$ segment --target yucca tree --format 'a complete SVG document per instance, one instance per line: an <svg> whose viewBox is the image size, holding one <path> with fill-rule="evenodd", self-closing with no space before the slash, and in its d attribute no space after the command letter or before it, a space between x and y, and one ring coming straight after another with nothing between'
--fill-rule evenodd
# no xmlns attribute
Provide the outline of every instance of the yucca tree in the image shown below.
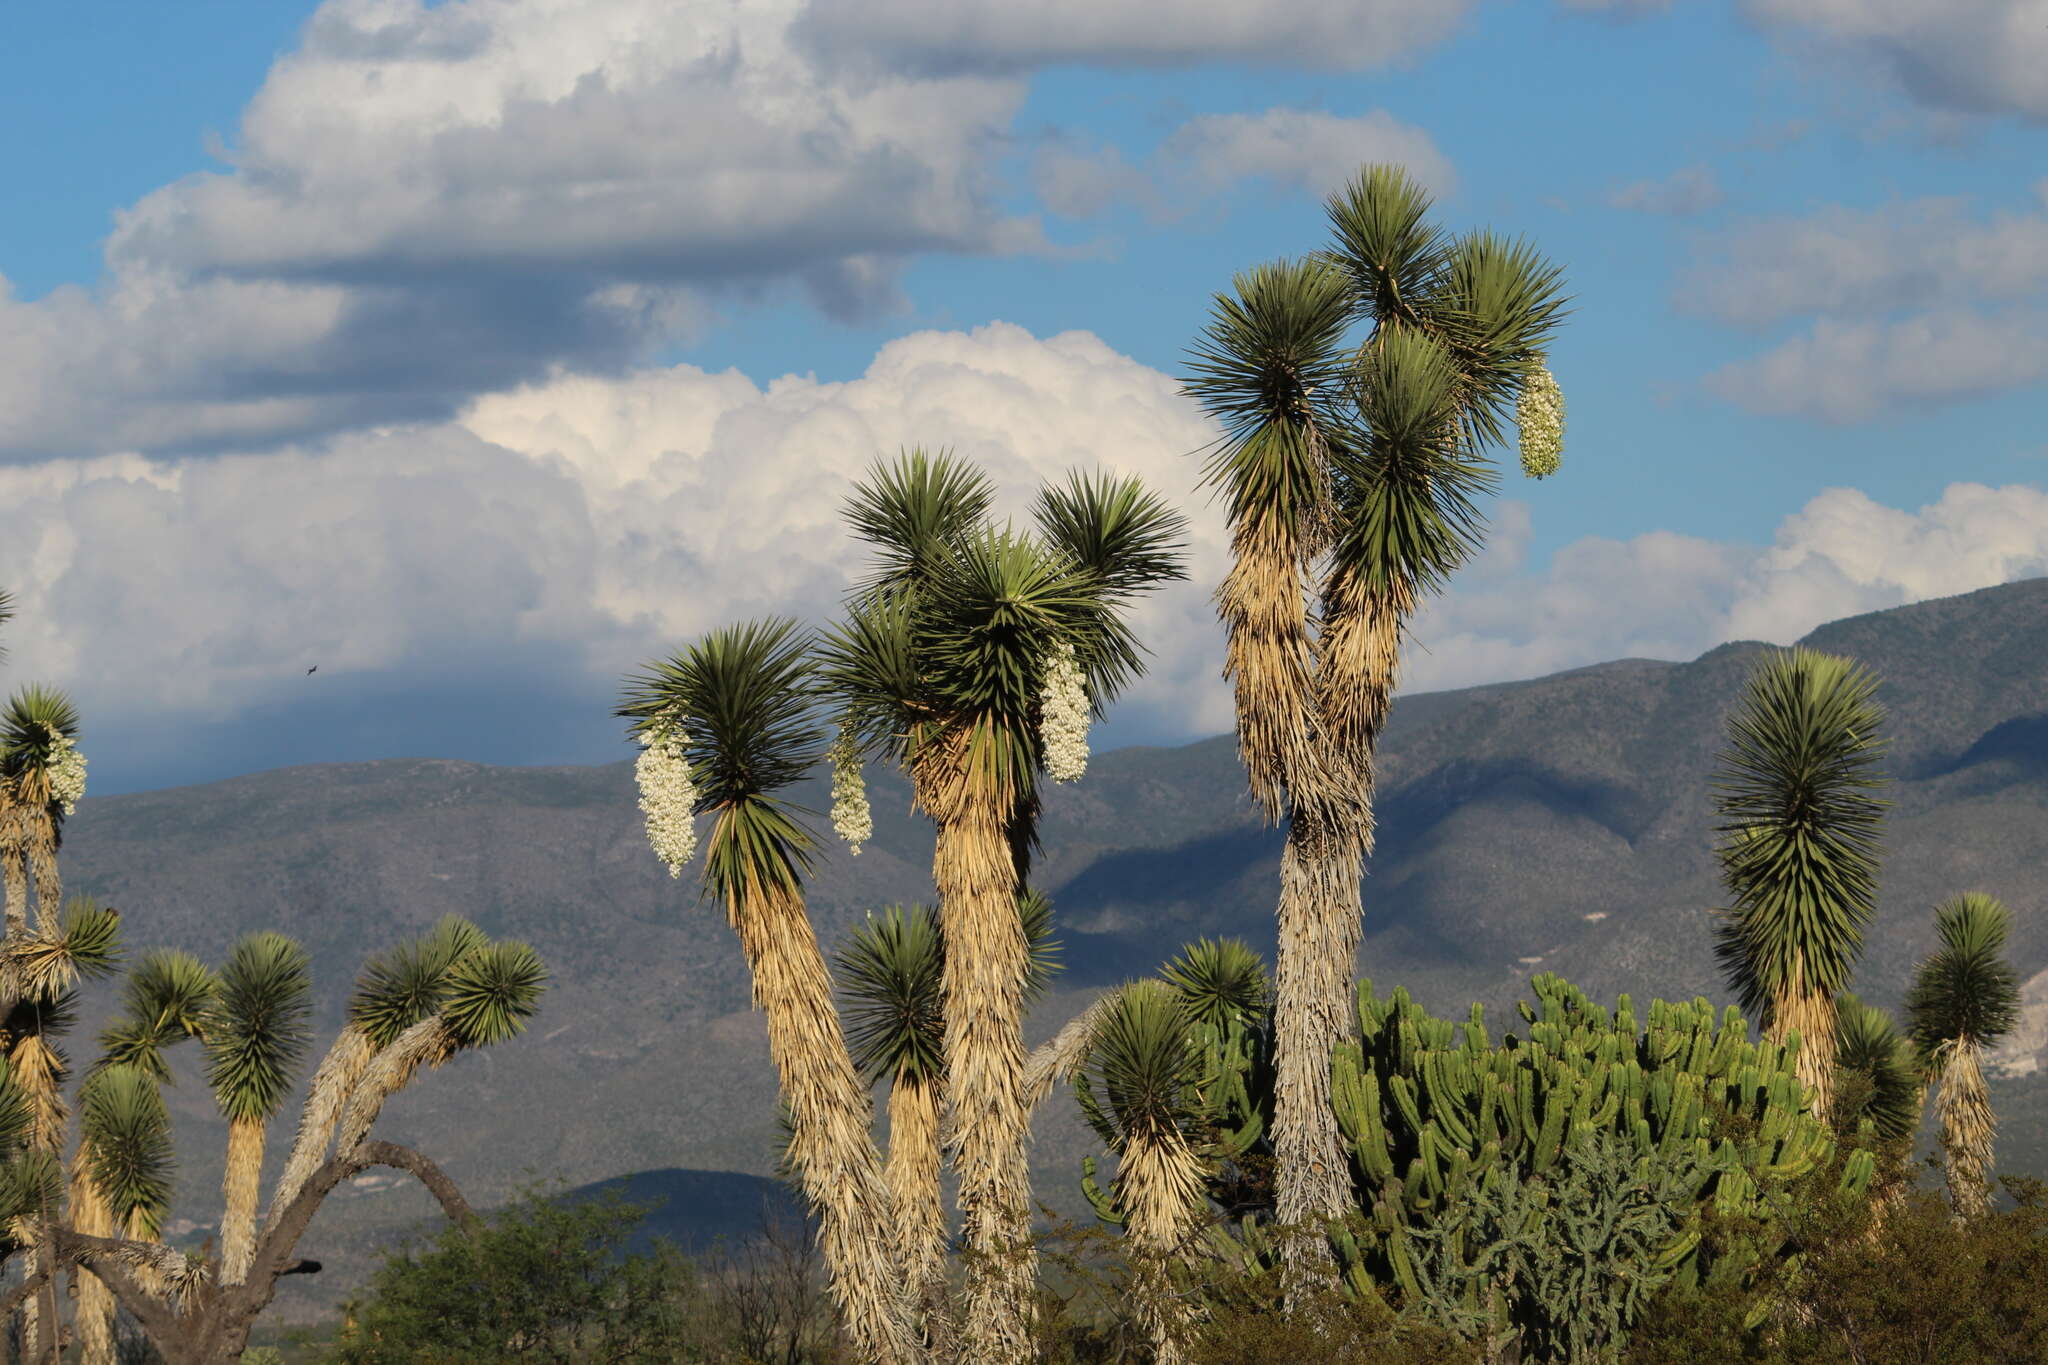
<svg viewBox="0 0 2048 1365"><path fill-rule="evenodd" d="M240 939L219 971L219 983L202 1026L202 1042L207 1055L207 1079L229 1128L223 1188L224 1196L221 1249L223 1283L237 1284L246 1279L255 1247L264 1148L269 1124L290 1093L307 1050L311 987L309 957L303 946L282 934L263 930Z"/></svg>
<svg viewBox="0 0 2048 1365"><path fill-rule="evenodd" d="M1921 1117L1922 1095L1917 1059L1912 1044L1887 1012L1866 1003L1853 992L1844 992L1836 998L1835 1103L1832 1119L1838 1129L1851 1133L1865 1122L1878 1140L1893 1144L1913 1137Z"/></svg>
<svg viewBox="0 0 2048 1365"><path fill-rule="evenodd" d="M59 922L39 924L37 932L9 936L0 952L6 977L13 985L12 1003L0 1024L0 1047L4 1047L14 1085L24 1094L30 1115L28 1144L58 1168L69 1110L62 1093L70 1065L59 1042L77 1021L77 986L81 980L102 977L113 970L121 954L119 913L86 896L73 896ZM61 1180L56 1200L40 1208L36 1228L18 1227L15 1235L32 1244L29 1265L31 1275L46 1262L50 1222L63 1209ZM26 1337L37 1350L48 1349L43 1325L57 1321L54 1282L49 1282L43 1297L26 1304Z"/></svg>
<svg viewBox="0 0 2048 1365"><path fill-rule="evenodd" d="M1959 1217L1975 1217L1988 1209L1996 1123L1982 1069L1982 1056L2018 1022L2020 981L2005 953L2012 915L1998 899L1982 893L1966 891L1937 906L1938 949L1919 965L1906 1002L1909 1029L1923 1077L1938 1086L1937 1108L1951 1205Z"/></svg>
<svg viewBox="0 0 2048 1365"><path fill-rule="evenodd" d="M35 882L38 926L46 936L55 936L62 898L61 877L57 863L64 818L72 813L84 789L85 763L76 746L80 720L76 708L62 692L35 684L19 690L0 714L0 854L0 866L5 866L6 920L9 937L27 933L27 880L31 873Z"/></svg>
<svg viewBox="0 0 2048 1365"><path fill-rule="evenodd" d="M289 991L237 990L237 974L256 981L267 975L260 961L238 974L234 960L216 992L203 989L207 973L182 955L156 955L173 989L129 992L127 1014L108 1028L109 1055L84 1087L80 1146L91 1149L88 1171L116 1232L102 1236L60 1223L51 1230L56 1265L86 1265L113 1291L169 1365L208 1365L241 1358L254 1322L273 1300L279 1278L320 1268L316 1262L296 1260L292 1254L326 1197L346 1179L377 1165L413 1174L434 1195L452 1222L473 1228L476 1216L448 1176L422 1154L349 1128L352 1120L374 1120L376 1108L394 1092L371 1066L341 1120L343 1147L317 1169L284 1211L257 1239L245 1278L232 1281L217 1260L170 1251L155 1240L162 1211L160 1186L170 1175L160 1122L165 1047L197 1030L219 1077L222 1035L236 1032L221 1000L276 1004ZM380 1062L408 1036L431 1038L412 1065L508 1039L522 1031L538 1005L546 970L525 943L495 941L469 952L449 970L435 1011L377 1057ZM10 1080L0 1075L0 1217L19 1206L9 1191L37 1183L33 1167L5 1160ZM50 1283L53 1266L31 1266L23 1283L0 1299L0 1314ZM49 1158L32 1153L54 1176L43 1187L61 1195L61 1172ZM21 1097L25 1125L33 1106Z"/></svg>
<svg viewBox="0 0 2048 1365"><path fill-rule="evenodd" d="M791 620L768 620L717 630L628 681L618 715L630 718L644 749L639 771L652 846L677 874L695 844L693 817L700 810L714 817L704 863L704 888L722 902L750 968L754 1001L766 1017L770 1046L792 1131L790 1154L806 1196L820 1220L820 1238L840 1319L863 1360L907 1361L919 1354L909 1328L902 1269L891 1257L891 1206L870 1130L873 1109L849 1054L833 999L832 983L806 910L803 887L813 841L797 810L777 793L802 778L825 753L808 638Z"/></svg>
<svg viewBox="0 0 2048 1365"><path fill-rule="evenodd" d="M945 1333L944 1260L947 1231L941 1191L942 1155L939 1132L944 1092L942 986L944 955L937 915L929 906L892 906L860 925L835 957L851 1059L865 1082L888 1081L888 1148L883 1170L892 1208L891 1255L903 1270L906 1292L930 1345L943 1346Z"/></svg>
<svg viewBox="0 0 2048 1365"><path fill-rule="evenodd" d="M1483 532L1476 500L1498 482L1485 448L1503 441L1511 408L1520 423L1523 469L1538 478L1556 470L1563 414L1544 356L1564 311L1559 272L1528 247L1481 232L1451 239L1425 221L1431 200L1399 167L1368 166L1326 204L1334 245L1304 260L1277 261L1236 276L1233 295L1219 295L1185 388L1225 430L1203 476L1225 496L1235 560L1216 597L1227 635L1226 674L1235 688L1238 744L1252 794L1269 819L1285 823L1276 978L1276 1185L1289 1279L1302 1290L1331 1280L1329 1245L1309 1229L1346 1211L1351 1199L1329 1085L1332 1050L1351 1031L1351 990L1361 932L1360 878L1372 845L1372 759L1396 684L1402 635L1414 613L1478 549ZM1354 353L1341 347L1349 325L1363 319L1372 330Z"/></svg>
<svg viewBox="0 0 2048 1365"><path fill-rule="evenodd" d="M1877 736L1885 714L1874 697L1879 681L1849 658L1797 648L1772 652L1753 671L1728 722L1729 739L1716 771L1714 805L1726 822L1717 826L1722 879L1732 899L1716 927L1716 954L1743 1007L1775 1043L1799 1035L1798 1075L1818 1115L1831 1117L1838 994L1848 986L1875 905L1882 812L1888 803L1870 793L1885 781L1876 766L1887 743Z"/></svg>
<svg viewBox="0 0 2048 1365"><path fill-rule="evenodd" d="M1097 1026L1076 1088L1086 1117L1118 1158L1112 1194L1130 1242L1134 1275L1132 1306L1161 1365L1185 1361L1190 1313L1177 1296L1169 1271L1175 1258L1200 1223L1209 1168L1203 1156L1190 1100L1204 1070L1193 1017L1181 994L1164 982L1144 979L1121 990Z"/></svg>
<svg viewBox="0 0 2048 1365"><path fill-rule="evenodd" d="M91 1071L80 1092L79 1143L72 1165L71 1229L84 1235L158 1243L169 1206L175 1162L173 1138L159 1078L142 1065L118 1062ZM115 1299L101 1278L82 1269L76 1273L75 1323L83 1365L116 1365ZM156 1288L153 1276L145 1275L145 1282Z"/></svg>
<svg viewBox="0 0 2048 1365"><path fill-rule="evenodd" d="M327 1156L345 1110L380 1055L421 1022L436 1016L445 1002L457 963L491 947L489 938L468 919L452 914L444 916L430 932L372 957L362 969L350 999L346 1022L316 1069L285 1167L274 1189L265 1225L274 1226ZM513 976L529 976L537 987L538 958L514 951ZM417 1068L417 1062L396 1069L389 1079L402 1086ZM437 1055L453 1055L445 1046L436 1049Z"/></svg>
<svg viewBox="0 0 2048 1365"><path fill-rule="evenodd" d="M860 924L835 956L836 973L845 1003L846 1032L854 1063L868 1084L885 1079L889 1087L888 1145L884 1168L894 1215L894 1254L905 1269L906 1290L916 1311L923 1315L927 1343L941 1349L949 1345L946 1317L944 1263L947 1229L942 1197L940 1126L944 1092L943 943L937 912L927 905L891 906ZM1020 899L1019 911L1031 953L1025 1000L1027 1006L1043 992L1058 964L1050 901L1033 890Z"/></svg>
<svg viewBox="0 0 2048 1365"><path fill-rule="evenodd" d="M185 1040L202 1037L204 1019L218 989L219 979L190 953L156 949L144 955L123 981L122 1011L100 1032L101 1058L89 1073L81 1092L78 1146L71 1165L71 1225L76 1231L146 1243L158 1242L168 1206L171 1165L170 1135L160 1087L174 1082L165 1052ZM115 1300L102 1279L81 1266L75 1273L77 1330L85 1365L115 1365ZM153 1288L155 1278L138 1266L140 1277Z"/></svg>
<svg viewBox="0 0 2048 1365"><path fill-rule="evenodd" d="M874 571L850 596L846 620L829 632L821 651L825 681L841 711L845 763L867 754L887 756L908 771L915 805L937 825L934 870L945 950L942 990L950 1138L968 1259L963 1328L968 1356L997 1365L1027 1360L1036 1263L1031 1243L1022 1016L1031 952L1017 908L1035 846L1041 772L1062 781L1080 777L1086 760L1086 726L1141 668L1141 651L1124 617L1135 597L1179 576L1183 520L1134 480L1078 474L1041 490L1033 509L1036 535L989 524L994 489L985 476L947 455L916 450L874 467L847 504L848 525L875 552Z"/></svg>

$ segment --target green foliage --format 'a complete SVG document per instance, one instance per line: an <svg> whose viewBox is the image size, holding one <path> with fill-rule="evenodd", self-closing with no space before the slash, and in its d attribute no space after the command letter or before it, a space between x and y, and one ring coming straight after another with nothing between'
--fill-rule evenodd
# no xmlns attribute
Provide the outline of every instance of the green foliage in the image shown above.
<svg viewBox="0 0 2048 1365"><path fill-rule="evenodd" d="M517 1036L538 1007L548 973L538 954L523 941L503 940L486 944L458 957L447 970L441 1012L464 1047L490 1046Z"/></svg>
<svg viewBox="0 0 2048 1365"><path fill-rule="evenodd" d="M1837 997L1837 1067L1840 1074L1830 1118L1837 1127L1850 1132L1867 1122L1878 1141L1895 1142L1912 1138L1920 1123L1922 1098L1921 1072L1913 1047L1885 1012L1864 1002L1852 992Z"/></svg>
<svg viewBox="0 0 2048 1365"><path fill-rule="evenodd" d="M1994 1046L2018 1021L2020 990L2017 974L2005 954L2012 916L2001 902L1983 893L1965 892L1937 908L1938 949L1919 965L1905 1005L1910 1035L1925 1064L1932 1062L1943 1045L1964 1039L1983 1047Z"/></svg>
<svg viewBox="0 0 2048 1365"><path fill-rule="evenodd" d="M152 950L129 972L123 984L122 1010L99 1035L104 1065L136 1065L160 1085L173 1082L163 1050L183 1039L201 1037L208 1011L220 986L216 975L191 954L173 950Z"/></svg>
<svg viewBox="0 0 2048 1365"><path fill-rule="evenodd" d="M349 1004L349 1018L380 1048L440 1008L448 988L450 972L457 962L487 945L488 939L472 922L453 914L444 917L429 933L372 957L361 971Z"/></svg>
<svg viewBox="0 0 2048 1365"><path fill-rule="evenodd" d="M1958 1222L1941 1199L1918 1189L1885 1208L1880 1221L1866 1201L1815 1201L1798 1208L1795 1233L1805 1255L1774 1265L1756 1285L1669 1286L1631 1334L1624 1365L1691 1365L1704 1361L1777 1365L1933 1365L1952 1361L1977 1365L2030 1365L2048 1357L2048 1218L2039 1181L2007 1181L2015 1205ZM1760 1300L1774 1308L1766 1321L1759 1319L1755 1306Z"/></svg>
<svg viewBox="0 0 2048 1365"><path fill-rule="evenodd" d="M90 1174L118 1227L127 1228L130 1215L138 1211L157 1218L169 1207L175 1168L175 1150L168 1112L157 1079L145 1069L130 1063L98 1066L88 1077L81 1091L80 1135L90 1148Z"/></svg>
<svg viewBox="0 0 2048 1365"><path fill-rule="evenodd" d="M920 450L874 465L846 505L850 527L878 551L874 572L849 599L846 620L826 630L819 652L820 676L861 748L903 759L930 727L964 722L976 727L973 761L983 778L1027 794L1040 760L1037 718L1046 662L1057 645L1071 645L1098 713L1139 670L1141 652L1118 613L1133 595L1184 574L1179 561L1184 520L1134 480L1079 475L1042 491L1036 508L1039 535L989 522L987 479L944 452L930 457Z"/></svg>
<svg viewBox="0 0 2048 1365"><path fill-rule="evenodd" d="M1335 404L1347 382L1350 367L1338 348L1354 306L1344 276L1325 262L1312 260L1270 262L1233 276L1233 293L1215 295L1211 316L1183 387L1224 430L1219 446L1204 465L1203 480L1224 493L1232 525L1273 521L1299 539L1313 540L1327 497L1327 441L1344 426Z"/></svg>
<svg viewBox="0 0 2048 1365"><path fill-rule="evenodd" d="M1176 992L1163 982L1145 980L1122 989L1097 1027L1085 1067L1076 1075L1075 1088L1085 1118L1111 1148L1121 1153L1133 1142L1151 1134L1177 1130L1190 1137L1199 1100L1195 1093L1202 1076L1203 1052L1187 1012Z"/></svg>
<svg viewBox="0 0 2048 1365"><path fill-rule="evenodd" d="M939 1079L943 1074L943 1033L942 992L945 952L936 909L921 905L891 906L858 925L834 956L848 1045L856 1068L871 1081L879 1077ZM1032 889L1017 899L1030 954L1025 996L1026 1004L1042 995L1059 964L1050 900Z"/></svg>
<svg viewBox="0 0 2048 1365"><path fill-rule="evenodd" d="M869 1081L878 1078L935 1080L943 1075L943 1019L940 1000L945 950L934 910L919 904L911 907L893 906L860 924L835 956L839 982L846 999L844 1021L847 1043L855 1065Z"/></svg>
<svg viewBox="0 0 2048 1365"><path fill-rule="evenodd" d="M818 721L815 672L807 633L792 619L773 618L719 629L629 681L616 715L633 719L636 736L676 718L686 725L689 738L686 755L699 796L698 808L720 814L705 859L706 886L729 903L739 903L758 893L794 893L808 866L812 838L792 806L770 794L801 779L825 754L826 733Z"/></svg>
<svg viewBox="0 0 2048 1365"><path fill-rule="evenodd" d="M81 726L77 708L62 691L32 683L19 689L0 713L0 775L14 781L54 761L57 739L76 739Z"/></svg>
<svg viewBox="0 0 2048 1365"><path fill-rule="evenodd" d="M202 1027L208 1060L207 1077L223 1115L233 1121L267 1120L283 1105L304 1059L309 1038L310 984L309 959L304 947L282 934L264 930L246 936L236 944L219 974L219 985L209 1004Z"/></svg>
<svg viewBox="0 0 2048 1365"><path fill-rule="evenodd" d="M1796 648L1774 653L1755 670L1729 723L1729 740L1716 781L1722 876L1735 902L1716 931L1718 957L1745 1010L1768 1022L1774 998L1794 988L1833 994L1846 988L1875 906L1881 816L1888 803L1868 794L1885 780L1874 768L1887 743L1876 736L1885 714L1873 697L1879 682L1850 659Z"/></svg>
<svg viewBox="0 0 2048 1365"><path fill-rule="evenodd" d="M450 1226L432 1245L393 1251L374 1275L365 1299L353 1306L354 1329L329 1358L336 1365L457 1365L469 1362L664 1362L707 1358L684 1349L691 1342L685 1313L690 1273L681 1258L664 1242L648 1253L620 1254L644 1210L621 1201L615 1191L602 1200L563 1204L529 1188L474 1233Z"/></svg>

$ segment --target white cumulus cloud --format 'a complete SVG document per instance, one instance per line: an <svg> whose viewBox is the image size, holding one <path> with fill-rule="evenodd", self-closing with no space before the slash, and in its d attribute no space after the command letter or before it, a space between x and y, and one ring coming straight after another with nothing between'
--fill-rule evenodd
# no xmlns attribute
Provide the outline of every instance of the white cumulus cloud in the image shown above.
<svg viewBox="0 0 2048 1365"><path fill-rule="evenodd" d="M606 718L621 675L710 627L766 613L829 617L862 558L837 519L841 501L872 461L911 446L946 447L988 470L1015 514L1042 480L1081 466L1135 473L1190 515L1190 579L1146 599L1135 625L1155 657L1115 715L1111 735L1168 742L1227 731L1231 716L1211 593L1228 565L1221 509L1196 487L1201 453L1218 434L1177 382L1079 331L1041 338L999 322L965 332L921 332L883 346L864 375L839 384L665 367L613 377L566 374L478 399L455 421L394 426L302 445L182 462L131 455L0 468L0 491L25 533L0 540L0 579L17 597L9 674L71 689L112 779L132 747L249 743L245 768L275 765L281 736L321 735L336 723L320 698L364 697L350 719L351 752L565 762L563 735L614 736ZM2048 492L1959 484L1919 511L1885 508L1853 489L1828 490L1785 521L1764 549L1654 531L1626 539L1582 538L1532 570L1528 504L1499 501L1485 552L1415 622L1403 690L1431 690L1537 675L1630 655L1685 660L1732 638L1789 641L1837 617L2048 573ZM477 716L514 713L528 700L516 732ZM285 718L256 735L248 717Z"/></svg>
<svg viewBox="0 0 2048 1365"><path fill-rule="evenodd" d="M0 294L0 457L255 445L367 424L444 418L470 396L538 378L554 367L618 371L653 342L690 339L731 300L799 289L828 314L855 321L900 310L897 270L913 254L1049 251L1034 220L998 210L990 156L1026 94L1022 81L982 76L828 75L787 40L802 0L758 0L743 6L651 0L328 0L247 107L226 170L190 174L119 213L97 290L67 288L31 303Z"/></svg>
<svg viewBox="0 0 2048 1365"><path fill-rule="evenodd" d="M1793 319L1808 319L1805 329L1708 377L1708 389L1752 411L1842 423L1872 420L1896 409L1958 401L2040 383L2048 374L2048 211L1997 212L1978 220L1961 200L1931 197L1862 211L1834 206L1805 217L1753 221L1701 239L1694 260L1678 281L1673 300L1680 309L1755 330ZM2034 186L2035 196L2048 210L2048 180Z"/></svg>

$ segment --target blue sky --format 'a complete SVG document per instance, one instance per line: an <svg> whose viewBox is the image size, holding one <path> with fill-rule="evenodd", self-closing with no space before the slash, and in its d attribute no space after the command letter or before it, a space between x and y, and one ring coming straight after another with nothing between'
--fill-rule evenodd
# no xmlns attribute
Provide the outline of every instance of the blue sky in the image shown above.
<svg viewBox="0 0 2048 1365"><path fill-rule="evenodd" d="M1195 583L1152 604L1142 624L1158 664L1105 727L1103 742L1176 742L1225 728L1219 641L1204 600L1224 562L1220 522L1192 485L1208 423L1175 389L1212 301L1236 270L1324 245L1324 196L1366 161L1400 161L1435 191L1441 223L1527 236L1564 269L1576 308L1550 354L1569 408L1565 469L1545 484L1506 480L1489 551L1417 623L1406 680L1416 690L1533 676L1625 655L1685 659L1734 637L1788 641L1831 618L2048 572L2048 0L1671 0L1128 2L1121 0L484 0L196 1L26 7L0 56L0 119L37 133L0 145L0 492L10 510L0 581L17 596L7 680L63 685L82 705L96 794L301 763L417 754L515 763L604 761L625 754L608 711L620 674L714 624L767 610L824 616L858 555L831 524L851 477L900 445L950 446L983 461L1014 496L1072 464L1106 463L1145 476L1195 515Z"/></svg>

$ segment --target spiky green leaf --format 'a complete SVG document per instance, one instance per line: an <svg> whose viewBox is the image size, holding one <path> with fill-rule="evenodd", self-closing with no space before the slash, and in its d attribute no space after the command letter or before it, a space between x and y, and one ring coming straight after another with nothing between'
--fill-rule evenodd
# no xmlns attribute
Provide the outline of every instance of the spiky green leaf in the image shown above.
<svg viewBox="0 0 2048 1365"><path fill-rule="evenodd" d="M498 941L464 955L448 969L442 1013L464 1047L483 1047L505 1041L523 1031L527 1020L536 1012L548 975L542 959L528 944L517 941Z"/></svg>
<svg viewBox="0 0 2048 1365"><path fill-rule="evenodd" d="M202 1030L208 1060L207 1077L223 1116L234 1122L269 1120L288 1096L309 1043L310 976L308 954L298 942L272 931L260 931L238 941L220 972L218 989L207 1010Z"/></svg>

